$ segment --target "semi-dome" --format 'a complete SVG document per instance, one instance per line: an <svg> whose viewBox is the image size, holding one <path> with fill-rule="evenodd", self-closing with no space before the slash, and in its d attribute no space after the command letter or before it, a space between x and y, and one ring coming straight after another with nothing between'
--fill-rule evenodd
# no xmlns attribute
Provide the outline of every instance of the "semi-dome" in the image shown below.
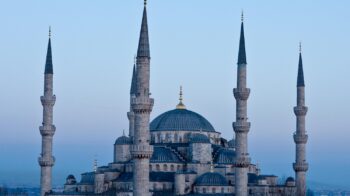
<svg viewBox="0 0 350 196"><path fill-rule="evenodd" d="M197 186L227 186L228 184L227 179L226 181L225 177L218 173L214 172L207 172L200 176L196 179L195 184Z"/></svg>
<svg viewBox="0 0 350 196"><path fill-rule="evenodd" d="M215 132L214 128L213 127L209 122L209 121L199 114L189 110L182 108L178 108L164 113L160 115L153 120L150 125L150 130L153 131L202 131Z"/></svg>
<svg viewBox="0 0 350 196"><path fill-rule="evenodd" d="M235 139L230 139L232 140L228 141L228 144L229 148L235 148Z"/></svg>
<svg viewBox="0 0 350 196"><path fill-rule="evenodd" d="M190 142L193 143L210 143L210 139L205 135L200 133L194 133L196 134L192 134L190 138Z"/></svg>
<svg viewBox="0 0 350 196"><path fill-rule="evenodd" d="M155 146L154 149L154 151L150 160L150 162L155 163L160 163L158 162L165 163L163 162L174 163L179 163L183 161L170 149L165 147L159 147Z"/></svg>
<svg viewBox="0 0 350 196"><path fill-rule="evenodd" d="M216 154L215 152L214 158L214 162L218 164L233 164L235 159L236 155L235 151L229 149L223 148L222 148L218 150Z"/></svg>
<svg viewBox="0 0 350 196"><path fill-rule="evenodd" d="M128 145L132 143L130 138L124 135L116 139L115 144L116 145Z"/></svg>

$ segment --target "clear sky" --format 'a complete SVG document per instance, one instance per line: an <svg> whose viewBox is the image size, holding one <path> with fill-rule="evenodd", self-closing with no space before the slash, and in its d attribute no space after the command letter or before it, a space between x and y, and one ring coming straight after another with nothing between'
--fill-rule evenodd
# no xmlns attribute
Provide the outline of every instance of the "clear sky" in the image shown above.
<svg viewBox="0 0 350 196"><path fill-rule="evenodd" d="M307 147L307 159L310 164L308 175L310 181L349 186L350 162L349 103L350 63L350 28L348 20L350 16L350 1L302 0L289 1L233 0L212 1L194 0L180 0L174 1L150 0L148 4L148 14L151 49L151 90L155 103L152 119L163 112L174 108L178 101L178 89L181 84L184 90L184 102L188 109L198 112L208 119L223 136L229 139L233 137L232 123L235 116L235 102L231 91L236 86L236 70L241 10L244 9L246 45L248 66L248 86L252 89L248 104L248 115L252 125L249 135L249 151L254 163L258 162L264 174L274 174L282 176L294 175L292 168L295 147L292 137L295 127L295 117L292 109L296 104L296 80L298 56L298 43L302 40L306 94L306 103L309 108L307 116L307 130L310 138ZM112 161L113 143L128 126L126 113L129 108L129 92L133 61L133 57L136 52L143 6L142 0L120 1L53 0L49 1L33 0L12 0L0 2L0 91L0 182L39 185L39 167L37 161L40 152L41 138L38 128L42 120L42 108L39 97L43 94L43 75L48 36L48 26L52 26L52 43L54 70L54 89L57 99L54 109L54 122L57 128L54 138L54 155L57 159L54 169L54 185L62 185L66 176L71 173L77 176L83 172L92 170L94 155L101 166Z"/></svg>

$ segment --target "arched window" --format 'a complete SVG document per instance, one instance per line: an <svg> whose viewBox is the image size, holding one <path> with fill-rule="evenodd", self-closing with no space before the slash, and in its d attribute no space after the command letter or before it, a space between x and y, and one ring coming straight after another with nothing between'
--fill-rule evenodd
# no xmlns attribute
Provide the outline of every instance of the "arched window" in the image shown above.
<svg viewBox="0 0 350 196"><path fill-rule="evenodd" d="M221 188L221 193L224 193L224 187Z"/></svg>
<svg viewBox="0 0 350 196"><path fill-rule="evenodd" d="M163 166L164 171L167 171L168 169L168 167L165 163Z"/></svg>
<svg viewBox="0 0 350 196"><path fill-rule="evenodd" d="M166 190L166 184L164 182L163 186L163 190Z"/></svg>
<svg viewBox="0 0 350 196"><path fill-rule="evenodd" d="M152 165L150 163L149 168L149 170L152 171Z"/></svg>
<svg viewBox="0 0 350 196"><path fill-rule="evenodd" d="M216 193L216 188L212 188L212 193Z"/></svg>
<svg viewBox="0 0 350 196"><path fill-rule="evenodd" d="M160 165L158 164L156 164L156 170L159 171L160 171Z"/></svg>
<svg viewBox="0 0 350 196"><path fill-rule="evenodd" d="M176 169L174 169L174 165L172 165L171 164L170 169L172 172Z"/></svg>
<svg viewBox="0 0 350 196"><path fill-rule="evenodd" d="M181 170L181 166L179 165L177 165L177 170L180 171Z"/></svg>
<svg viewBox="0 0 350 196"><path fill-rule="evenodd" d="M206 188L203 188L203 193L206 193Z"/></svg>

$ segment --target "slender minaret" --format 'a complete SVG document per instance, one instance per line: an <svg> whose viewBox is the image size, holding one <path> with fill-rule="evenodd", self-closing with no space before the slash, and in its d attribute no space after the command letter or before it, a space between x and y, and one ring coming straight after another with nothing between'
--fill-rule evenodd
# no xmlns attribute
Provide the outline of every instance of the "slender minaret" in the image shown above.
<svg viewBox="0 0 350 196"><path fill-rule="evenodd" d="M295 172L297 192L297 196L306 196L306 172L308 169L308 164L306 161L306 149L305 149L308 138L305 128L305 117L308 109L305 105L305 89L303 69L301 49L301 45L300 44L298 72L297 81L297 106L293 108L296 116L296 133L294 133L294 139L296 146L296 160L293 166Z"/></svg>
<svg viewBox="0 0 350 196"><path fill-rule="evenodd" d="M43 119L42 126L39 127L42 138L42 148L41 157L38 158L38 161L41 168L41 183L40 181L41 189L41 196L44 196L47 192L51 191L52 179L52 168L56 159L52 155L52 142L56 127L53 124L53 107L55 103L56 98L53 94L53 67L52 63L51 42L51 30L49 30L49 37L45 68L44 81L44 96L41 96L41 102L43 106Z"/></svg>
<svg viewBox="0 0 350 196"><path fill-rule="evenodd" d="M146 1L145 1L139 42L137 54L136 67L136 95L131 100L131 106L134 113L135 120L133 145L131 147L131 153L133 160L133 196L150 196L149 187L149 161L153 151L153 146L150 145L150 135L149 126L150 114L153 108L154 100L150 96L150 55L147 20Z"/></svg>
<svg viewBox="0 0 350 196"><path fill-rule="evenodd" d="M250 127L250 122L248 122L247 113L247 101L250 93L250 89L245 87L247 87L246 82L247 67L245 45L244 31L243 16L243 12L242 14L241 31L240 38L238 58L237 79L237 88L233 89L234 96L236 100L236 122L233 123L233 128L235 132L235 136L236 140L235 145L236 150L235 169L235 196L248 196L248 177L247 173L250 162L250 158L248 153L247 144L247 135L249 131Z"/></svg>
<svg viewBox="0 0 350 196"><path fill-rule="evenodd" d="M132 142L134 137L135 116L132 107L131 103L132 99L132 98L136 96L136 84L137 86L136 79L136 58L135 56L135 61L134 63L132 77L132 81L130 91L130 110L127 114L127 115L129 122L129 136L131 140Z"/></svg>

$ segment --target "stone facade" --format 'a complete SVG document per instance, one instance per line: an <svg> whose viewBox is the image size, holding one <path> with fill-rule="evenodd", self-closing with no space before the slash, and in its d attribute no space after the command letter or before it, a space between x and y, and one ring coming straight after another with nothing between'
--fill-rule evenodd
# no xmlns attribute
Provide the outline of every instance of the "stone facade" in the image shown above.
<svg viewBox="0 0 350 196"><path fill-rule="evenodd" d="M297 131L294 137L296 144L296 161L294 165L297 181L290 177L281 184L277 183L277 176L261 174L260 168L250 160L247 143L250 126L247 115L247 102L250 92L247 86L247 66L245 50L243 20L241 27L241 34L238 59L237 78L237 86L233 91L236 102L236 119L233 125L235 137L229 141L221 136L220 132L215 129L208 120L199 114L187 109L183 102L181 88L180 101L176 108L160 115L150 122L150 115L155 101L150 97L150 54L148 34L146 4L144 9L137 56L133 71L130 93L130 109L127 114L129 121L129 138L124 134L115 141L114 148L113 161L107 165L98 167L96 171L83 173L79 181L72 175L68 175L63 192L49 192L52 188L46 185L49 181L41 184L46 195L107 195L120 196L179 195L232 195L241 196L254 195L283 196L302 195L305 187L305 174L307 167L305 160L305 146L307 139L305 132L305 120L306 108L304 104L304 87L298 85L298 103L294 110L297 117ZM52 111L54 97L52 93L52 74L45 75L44 116L43 126L49 127L41 130L49 130L49 138L43 133L43 157L52 157ZM43 179L51 179L50 173L53 162L44 162L51 159L45 159L42 166L44 176ZM48 168L44 163L48 163Z"/></svg>

